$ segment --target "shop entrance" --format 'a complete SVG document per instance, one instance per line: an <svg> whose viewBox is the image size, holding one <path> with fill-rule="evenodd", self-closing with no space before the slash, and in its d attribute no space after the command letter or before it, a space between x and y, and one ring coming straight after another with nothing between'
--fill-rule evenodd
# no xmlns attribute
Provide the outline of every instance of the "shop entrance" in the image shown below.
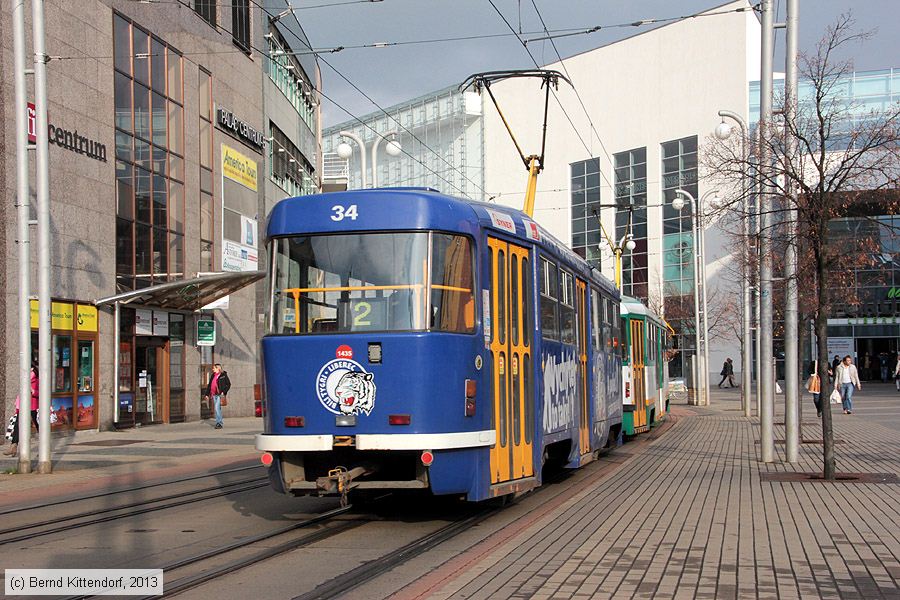
<svg viewBox="0 0 900 600"><path fill-rule="evenodd" d="M856 338L856 363L861 381L882 381L881 367L884 358L888 371L886 380L892 380L897 358L898 347L899 347L897 338L891 337L867 337L863 338Z"/></svg>
<svg viewBox="0 0 900 600"><path fill-rule="evenodd" d="M135 340L135 375L136 381L134 415L134 423L143 425L168 422L169 360L169 342L168 338L138 336Z"/></svg>

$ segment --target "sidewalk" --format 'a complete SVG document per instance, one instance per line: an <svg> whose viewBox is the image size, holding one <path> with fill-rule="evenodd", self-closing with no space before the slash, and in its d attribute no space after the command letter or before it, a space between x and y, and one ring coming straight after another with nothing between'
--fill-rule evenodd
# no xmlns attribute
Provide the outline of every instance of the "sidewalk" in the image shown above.
<svg viewBox="0 0 900 600"><path fill-rule="evenodd" d="M212 421L197 421L178 424L150 426L117 431L81 432L67 437L51 437L52 473L48 475L28 474L14 474L18 458L0 455L0 508L32 500L72 496L100 489L112 489L170 478L258 463L259 454L254 448L254 435L262 430L262 420L254 417L225 419L225 429L215 430ZM31 442L32 467L36 469L38 454L38 440L35 434Z"/></svg>
<svg viewBox="0 0 900 600"><path fill-rule="evenodd" d="M673 406L674 426L645 450L629 458L623 466L512 537L495 533L395 594L394 598L816 598L900 598L900 484L761 481L761 474L821 470L821 444L803 444L798 465L758 463L758 419L741 416L737 390L713 390L711 408ZM852 416L835 411L838 471L900 473L900 436L897 429L879 423L900 423L900 394L886 387L865 386ZM804 399L804 439L821 439L821 428L808 395ZM782 422L783 395L776 398L776 422ZM776 440L784 438L784 426L776 426ZM776 444L779 461L783 460L784 445Z"/></svg>

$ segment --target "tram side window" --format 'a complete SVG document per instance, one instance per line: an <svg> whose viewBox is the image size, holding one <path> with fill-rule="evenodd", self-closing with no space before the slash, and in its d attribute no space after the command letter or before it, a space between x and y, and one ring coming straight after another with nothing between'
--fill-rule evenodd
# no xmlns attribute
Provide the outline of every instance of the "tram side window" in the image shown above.
<svg viewBox="0 0 900 600"><path fill-rule="evenodd" d="M559 339L557 308L558 286L558 270L555 264L541 257L541 282L541 293L540 304L542 337L552 339Z"/></svg>
<svg viewBox="0 0 900 600"><path fill-rule="evenodd" d="M431 327L436 330L455 332L470 332L474 330L475 322L475 305L473 291L473 259L471 242L468 238L456 235L434 233L432 254L431 317Z"/></svg>
<svg viewBox="0 0 900 600"><path fill-rule="evenodd" d="M604 308L604 302L598 290L591 288L591 331L592 347L594 351L602 351L604 347L603 336L603 329L602 316Z"/></svg>
<svg viewBox="0 0 900 600"><path fill-rule="evenodd" d="M564 271L560 271L560 304L559 308L560 312L560 325L561 339L564 343L575 344L577 339L576 334L574 279L571 273Z"/></svg>

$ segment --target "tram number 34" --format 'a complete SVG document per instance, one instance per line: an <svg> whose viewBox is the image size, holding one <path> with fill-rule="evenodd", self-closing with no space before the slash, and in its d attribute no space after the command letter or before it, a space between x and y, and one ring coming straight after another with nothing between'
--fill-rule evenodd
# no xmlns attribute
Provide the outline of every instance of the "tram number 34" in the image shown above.
<svg viewBox="0 0 900 600"><path fill-rule="evenodd" d="M336 205L331 208L333 213L330 218L333 221L339 222L347 218L351 220L356 220L358 215L357 210L357 205L354 204L349 206Z"/></svg>

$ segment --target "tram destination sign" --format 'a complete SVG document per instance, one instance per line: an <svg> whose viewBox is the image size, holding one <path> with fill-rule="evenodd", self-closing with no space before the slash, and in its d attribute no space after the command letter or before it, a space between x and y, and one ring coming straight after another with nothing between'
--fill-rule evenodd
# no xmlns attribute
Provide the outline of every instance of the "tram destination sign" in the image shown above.
<svg viewBox="0 0 900 600"><path fill-rule="evenodd" d="M197 346L214 346L216 341L216 324L214 320L201 318L197 320Z"/></svg>

